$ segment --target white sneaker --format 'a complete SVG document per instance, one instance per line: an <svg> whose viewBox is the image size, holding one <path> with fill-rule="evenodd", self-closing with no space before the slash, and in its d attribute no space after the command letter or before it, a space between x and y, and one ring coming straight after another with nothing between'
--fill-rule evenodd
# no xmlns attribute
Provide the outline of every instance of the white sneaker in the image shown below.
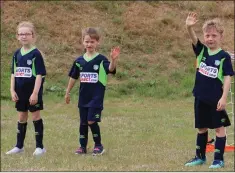
<svg viewBox="0 0 235 173"><path fill-rule="evenodd" d="M8 154L13 154L20 153L24 151L24 148L21 149L17 147L14 147L14 148L7 152L5 153Z"/></svg>
<svg viewBox="0 0 235 173"><path fill-rule="evenodd" d="M33 154L35 156L39 156L45 153L46 151L46 149L45 148L41 149L42 148L36 148Z"/></svg>

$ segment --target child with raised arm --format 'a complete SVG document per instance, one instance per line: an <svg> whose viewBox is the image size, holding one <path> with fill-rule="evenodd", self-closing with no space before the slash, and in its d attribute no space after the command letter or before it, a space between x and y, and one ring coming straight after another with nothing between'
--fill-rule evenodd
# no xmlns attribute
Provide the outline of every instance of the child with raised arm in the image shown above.
<svg viewBox="0 0 235 173"><path fill-rule="evenodd" d="M42 154L46 152L46 151L43 145L43 121L40 115L40 110L43 110L43 101L42 99L44 78L46 74L46 71L43 58L41 52L36 48L34 44L36 40L36 34L34 25L30 22L26 21L20 23L17 28L17 38L22 45L22 48L18 49L14 54L12 63L11 85L10 89L12 101L16 102L15 106L18 112L18 116L19 118L18 122L17 135L17 143L15 147L11 150L5 154L11 154L20 153L24 151L24 141L26 133L28 116L28 111L32 112L32 117L35 130L36 148L33 154L37 156Z"/></svg>
<svg viewBox="0 0 235 173"><path fill-rule="evenodd" d="M221 48L221 43L223 36L224 29L219 19L207 20L202 27L204 40L204 44L199 40L192 27L197 23L197 14L193 12L190 12L186 20L186 27L192 42L193 49L196 56L197 64L195 83L193 91L195 99L194 105L195 117L195 126L198 130L196 145L196 156L185 164L185 166L194 166L204 164L206 161L206 148L208 137L208 129L215 129L216 136L214 158L213 162L209 168L219 168L224 167L224 151L226 143L226 136L225 127L231 125L229 118L225 110L227 96L230 88L231 78L234 74L232 67L231 59L230 55Z"/></svg>
<svg viewBox="0 0 235 173"><path fill-rule="evenodd" d="M101 120L101 113L103 109L103 104L105 89L107 82L107 74L110 73L115 74L116 72L117 59L118 59L120 52L119 46L113 49L110 54L111 62L103 55L97 52L97 47L100 40L100 36L96 28L85 28L82 33L82 41L86 51L86 53L77 58L74 62L69 74L70 79L68 85L65 96L65 100L67 104L70 102L70 92L73 87L75 83L76 79L80 78L79 100L78 105L80 116L80 126L79 130L80 134L79 138L80 146L75 153L78 154L87 154L88 128L90 127L95 145L93 151L93 155L102 155L105 151L103 146L101 142L101 137L100 128L98 124Z"/></svg>

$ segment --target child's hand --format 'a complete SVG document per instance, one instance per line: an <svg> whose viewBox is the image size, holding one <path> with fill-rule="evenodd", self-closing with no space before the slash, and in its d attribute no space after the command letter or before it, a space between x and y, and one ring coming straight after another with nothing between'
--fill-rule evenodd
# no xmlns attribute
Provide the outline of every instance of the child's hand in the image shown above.
<svg viewBox="0 0 235 173"><path fill-rule="evenodd" d="M112 49L111 50L110 56L112 60L114 60L118 59L118 57L120 53L120 48L118 47L116 47Z"/></svg>
<svg viewBox="0 0 235 173"><path fill-rule="evenodd" d="M34 93L33 92L29 99L30 105L35 105L38 101L38 94Z"/></svg>
<svg viewBox="0 0 235 173"><path fill-rule="evenodd" d="M190 12L188 15L187 19L186 20L186 26L190 26L189 27L194 25L198 22L197 18L197 14L193 12Z"/></svg>
<svg viewBox="0 0 235 173"><path fill-rule="evenodd" d="M12 101L17 102L19 99L17 93L15 91L11 91L11 93Z"/></svg>
<svg viewBox="0 0 235 173"><path fill-rule="evenodd" d="M225 109L226 105L226 99L222 98L218 101L217 108L216 110L218 111L221 111Z"/></svg>
<svg viewBox="0 0 235 173"><path fill-rule="evenodd" d="M65 95L65 100L66 104L69 104L70 102L70 95L71 94L67 93Z"/></svg>

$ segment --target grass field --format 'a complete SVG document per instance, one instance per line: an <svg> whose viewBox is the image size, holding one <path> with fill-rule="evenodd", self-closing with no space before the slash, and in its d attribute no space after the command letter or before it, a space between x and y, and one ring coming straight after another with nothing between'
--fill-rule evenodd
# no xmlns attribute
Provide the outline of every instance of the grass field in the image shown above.
<svg viewBox="0 0 235 173"><path fill-rule="evenodd" d="M184 163L194 155L196 131L194 128L193 107L193 98L178 100L158 100L150 98L131 97L113 98L108 98L105 101L105 109L103 112L101 125L102 139L106 152L102 157L95 157L91 156L93 145L90 131L89 134L89 150L86 156L75 155L74 152L78 145L78 132L79 122L78 113L76 107L76 97L74 94L71 104L68 105L64 104L63 98L58 99L57 97L49 96L45 97L45 109L42 113L45 124L45 129L44 144L48 152L42 158L34 158L32 154L35 148L34 132L32 123L29 120L27 135L25 141L25 152L18 155L5 155L5 152L14 146L16 138L16 126L17 118L13 103L8 101L2 101L2 118L1 125L2 129L1 136L1 171L210 171L208 168L213 158L213 153L207 153L208 160L207 164L202 166L191 168L184 167ZM225 152L226 167L217 171L234 171L234 152ZM213 137L214 132L210 131L210 137ZM231 132L233 127L227 129Z"/></svg>
<svg viewBox="0 0 235 173"><path fill-rule="evenodd" d="M191 91L194 84L195 66L195 57L191 45L191 41L185 28L185 20L190 10L199 13L199 21L195 27L195 31L200 39L203 40L201 27L205 20L218 17L222 20L226 30L223 41L223 50L234 51L234 1L228 1L80 1L1 1L1 171L212 171L208 169L213 157L213 153L208 153L208 164L194 168L184 168L184 163L195 155L196 128L194 130L193 99ZM113 46L121 46L121 52L116 75L109 78L101 125L102 141L107 152L101 157L91 157L93 142L89 132L89 154L84 157L78 156L73 153L78 146L79 117L77 107L77 86L72 91L72 101L71 105L65 105L63 99L68 80L68 72L75 58L83 53L83 47L81 43L81 30L86 27L98 27L102 30L101 45L98 51L108 57L110 50ZM15 37L17 24L24 20L29 20L35 24L37 32L37 46L45 55L44 59L47 71L44 96L45 110L41 112L45 125L45 131L44 142L47 152L43 157L35 159L32 155L35 145L33 125L30 118L25 143L25 153L14 156L8 156L4 153L14 146L16 139L16 128L17 118L14 103L10 101L10 71L12 55L20 46ZM225 152L226 167L217 171L234 171L234 152ZM230 135L227 143L234 143L234 135ZM228 133L234 133L234 126L228 128ZM210 130L210 137L214 137L214 132Z"/></svg>

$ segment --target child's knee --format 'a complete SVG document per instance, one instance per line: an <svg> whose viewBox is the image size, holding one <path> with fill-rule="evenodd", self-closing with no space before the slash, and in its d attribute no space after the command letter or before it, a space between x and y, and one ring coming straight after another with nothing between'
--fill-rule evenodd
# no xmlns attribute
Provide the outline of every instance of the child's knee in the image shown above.
<svg viewBox="0 0 235 173"><path fill-rule="evenodd" d="M216 136L220 137L224 137L226 134L225 127L219 127L221 128L217 128L215 129L216 135Z"/></svg>
<svg viewBox="0 0 235 173"><path fill-rule="evenodd" d="M198 133L203 134L201 133L206 133L208 130L208 128L199 128L198 131Z"/></svg>
<svg viewBox="0 0 235 173"><path fill-rule="evenodd" d="M88 121L88 125L94 124L96 122L94 121Z"/></svg>
<svg viewBox="0 0 235 173"><path fill-rule="evenodd" d="M41 111L34 111L36 112L32 112L32 120L35 121L40 120L41 119L40 112Z"/></svg>

